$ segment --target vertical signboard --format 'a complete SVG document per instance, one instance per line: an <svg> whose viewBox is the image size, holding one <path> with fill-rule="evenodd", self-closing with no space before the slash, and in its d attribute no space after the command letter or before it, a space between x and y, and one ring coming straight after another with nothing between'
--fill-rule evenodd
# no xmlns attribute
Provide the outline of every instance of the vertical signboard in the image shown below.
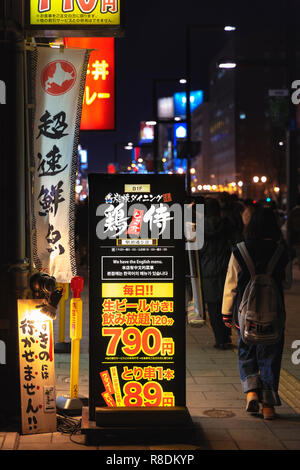
<svg viewBox="0 0 300 470"><path fill-rule="evenodd" d="M56 432L56 403L54 358L53 339L53 327L52 320L45 315L41 313L37 307L39 300L18 300L19 353L20 375L21 406L22 418L22 433L27 434L51 432Z"/></svg>
<svg viewBox="0 0 300 470"><path fill-rule="evenodd" d="M81 119L80 130L114 130L115 126L115 68L114 64L115 58L115 53L114 38L65 38L64 42L67 48L75 48L92 49L87 71Z"/></svg>
<svg viewBox="0 0 300 470"><path fill-rule="evenodd" d="M33 56L35 104L35 113L33 125L34 181L32 200L32 231L33 259L35 267L40 271L44 271L56 278L57 282L68 283L76 273L74 222L75 198L75 184L77 168L79 131L84 89L89 52L85 50L72 50L66 49L62 52L49 48L38 47Z"/></svg>
<svg viewBox="0 0 300 470"><path fill-rule="evenodd" d="M185 189L184 175L112 175L90 174L89 179L90 291L90 415L93 420L98 408L161 408L185 407L185 270L184 266L185 254L182 213Z"/></svg>

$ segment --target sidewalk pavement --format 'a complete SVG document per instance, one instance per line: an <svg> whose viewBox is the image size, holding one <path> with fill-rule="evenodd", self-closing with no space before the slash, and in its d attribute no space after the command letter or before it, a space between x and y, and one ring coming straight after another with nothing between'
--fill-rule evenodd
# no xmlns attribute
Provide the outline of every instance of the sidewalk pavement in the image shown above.
<svg viewBox="0 0 300 470"><path fill-rule="evenodd" d="M237 363L236 349L221 351L213 348L214 340L212 331L207 324L200 328L187 326L186 336L187 340L187 368L186 373L187 395L187 406L194 423L196 431L196 439L191 443L184 435L180 435L176 443L165 445L134 444L116 446L109 443L95 447L85 445L85 435L79 433L71 435L59 432L46 434L20 435L15 432L0 431L0 450L97 450L115 451L130 450L185 450L189 451L198 450L300 450L300 364L292 364L292 354L300 360L300 355L292 346L294 341L299 341L298 349L300 349L300 324L298 311L300 304L300 271L296 265L293 272L294 280L292 288L286 292L287 321L286 328L286 339L283 357L279 392L282 400L282 406L277 408L278 419L271 421L264 421L261 416L249 416L245 411L245 399L241 389ZM83 292L84 316L83 338L81 342L80 367L80 380L79 395L88 397L88 293L87 281ZM56 377L57 396L69 394L70 372L70 354L55 354ZM66 341L68 341L69 309L67 304L66 313ZM58 321L54 321L54 337L58 339ZM234 332L232 341L236 343L236 336Z"/></svg>

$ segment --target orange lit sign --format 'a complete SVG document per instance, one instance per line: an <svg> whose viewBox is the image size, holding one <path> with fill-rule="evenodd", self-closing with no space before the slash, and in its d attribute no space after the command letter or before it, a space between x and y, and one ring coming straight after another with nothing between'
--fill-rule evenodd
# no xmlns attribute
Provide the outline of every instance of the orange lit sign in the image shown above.
<svg viewBox="0 0 300 470"><path fill-rule="evenodd" d="M114 130L115 126L115 77L114 54L114 38L65 38L65 46L69 48L79 48L94 49L91 53L87 72L80 130Z"/></svg>

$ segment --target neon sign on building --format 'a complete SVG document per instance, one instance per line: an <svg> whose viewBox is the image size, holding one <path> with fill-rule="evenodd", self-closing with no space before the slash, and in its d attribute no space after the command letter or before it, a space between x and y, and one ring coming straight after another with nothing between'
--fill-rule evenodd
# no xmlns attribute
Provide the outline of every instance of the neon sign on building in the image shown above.
<svg viewBox="0 0 300 470"><path fill-rule="evenodd" d="M115 127L115 77L114 54L114 38L65 38L65 46L67 47L92 49L88 66L85 88L80 130L113 130Z"/></svg>

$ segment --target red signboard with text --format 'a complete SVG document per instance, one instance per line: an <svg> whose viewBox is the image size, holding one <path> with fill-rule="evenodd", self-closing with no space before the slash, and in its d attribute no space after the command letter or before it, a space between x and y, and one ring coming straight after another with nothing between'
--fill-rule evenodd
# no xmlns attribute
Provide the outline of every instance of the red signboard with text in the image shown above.
<svg viewBox="0 0 300 470"><path fill-rule="evenodd" d="M114 38L64 38L65 47L72 48L94 49L91 53L88 68L86 79L80 130L115 130L115 77Z"/></svg>

